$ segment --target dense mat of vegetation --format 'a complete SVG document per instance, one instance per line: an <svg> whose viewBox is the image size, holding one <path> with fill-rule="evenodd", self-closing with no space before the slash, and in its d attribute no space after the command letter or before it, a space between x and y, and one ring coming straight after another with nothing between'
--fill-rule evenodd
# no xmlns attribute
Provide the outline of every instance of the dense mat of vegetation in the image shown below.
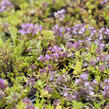
<svg viewBox="0 0 109 109"><path fill-rule="evenodd" d="M109 1L107 0L0 0L0 109L109 109Z"/></svg>

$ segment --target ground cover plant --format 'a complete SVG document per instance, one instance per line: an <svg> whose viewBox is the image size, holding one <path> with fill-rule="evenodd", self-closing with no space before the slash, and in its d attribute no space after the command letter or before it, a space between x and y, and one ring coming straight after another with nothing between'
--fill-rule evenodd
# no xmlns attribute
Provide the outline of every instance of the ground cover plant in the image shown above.
<svg viewBox="0 0 109 109"><path fill-rule="evenodd" d="M109 109L109 1L107 0L0 0L0 109Z"/></svg>

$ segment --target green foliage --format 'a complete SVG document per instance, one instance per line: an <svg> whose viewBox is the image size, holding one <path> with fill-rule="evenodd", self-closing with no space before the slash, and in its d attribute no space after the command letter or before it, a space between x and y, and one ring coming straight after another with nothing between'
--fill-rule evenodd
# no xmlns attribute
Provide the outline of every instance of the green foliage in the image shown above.
<svg viewBox="0 0 109 109"><path fill-rule="evenodd" d="M13 43L16 43L17 37L17 32L18 32L16 28L14 26L9 28L10 30L10 32Z"/></svg>
<svg viewBox="0 0 109 109"><path fill-rule="evenodd" d="M2 0L0 0L0 109L26 109L26 106L33 106L33 109L106 109L109 104L109 92L105 87L109 84L104 82L109 80L109 29L109 2L102 4L100 4L102 0L62 0L10 0L11 4L7 5L4 9L5 4L1 5ZM61 9L65 9L65 13L60 17L55 13L59 13ZM42 30L37 30L41 28L38 28L35 24L42 25ZM25 101L31 103L23 103L25 98L31 101ZM34 29L29 25L33 24L37 27ZM56 25L60 26L54 29L53 29ZM84 74L89 76L83 78ZM64 16L63 20L59 19ZM92 89L94 92L89 93ZM30 26L26 27L26 23ZM103 37L100 40L100 35ZM1 10L3 7L3 13ZM103 28L103 30L100 34L100 32ZM29 31L33 31L30 34ZM25 31L28 33L23 33ZM106 28L108 29L106 32Z"/></svg>

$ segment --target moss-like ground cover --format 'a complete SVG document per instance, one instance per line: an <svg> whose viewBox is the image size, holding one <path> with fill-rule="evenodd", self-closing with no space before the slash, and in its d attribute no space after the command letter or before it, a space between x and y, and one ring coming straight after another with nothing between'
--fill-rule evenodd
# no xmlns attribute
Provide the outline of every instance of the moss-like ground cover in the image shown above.
<svg viewBox="0 0 109 109"><path fill-rule="evenodd" d="M0 109L109 109L109 0L0 0Z"/></svg>

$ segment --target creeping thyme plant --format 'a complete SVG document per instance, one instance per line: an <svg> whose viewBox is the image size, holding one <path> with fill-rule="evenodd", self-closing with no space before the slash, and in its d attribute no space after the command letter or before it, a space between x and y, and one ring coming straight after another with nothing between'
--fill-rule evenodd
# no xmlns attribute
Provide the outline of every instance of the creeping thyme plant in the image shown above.
<svg viewBox="0 0 109 109"><path fill-rule="evenodd" d="M109 0L0 0L0 109L109 109Z"/></svg>

